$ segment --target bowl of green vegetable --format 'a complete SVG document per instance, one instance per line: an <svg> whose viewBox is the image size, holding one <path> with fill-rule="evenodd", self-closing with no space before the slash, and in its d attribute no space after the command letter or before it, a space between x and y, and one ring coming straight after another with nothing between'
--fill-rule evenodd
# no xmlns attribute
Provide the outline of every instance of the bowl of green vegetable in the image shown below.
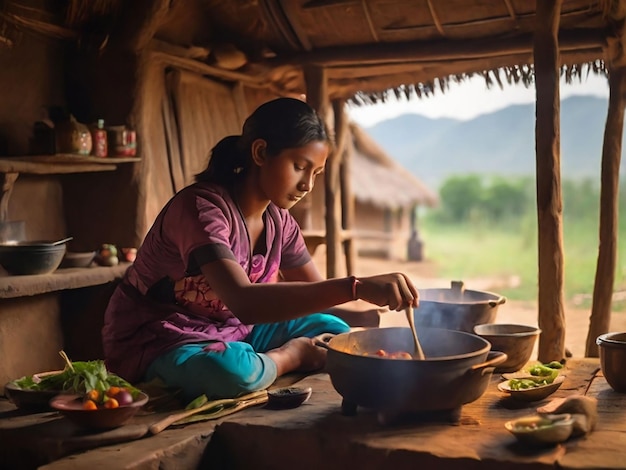
<svg viewBox="0 0 626 470"><path fill-rule="evenodd" d="M513 398L517 400L530 402L544 399L556 391L561 385L566 377L560 373L563 366L558 362L555 361L548 364L539 364L533 365L520 372L508 374L503 374L504 381L498 384L498 389L503 392L507 393Z"/></svg>
<svg viewBox="0 0 626 470"><path fill-rule="evenodd" d="M30 376L25 376L5 384L4 388L4 392L9 401L14 404L17 408L32 410L45 410L50 409L49 403L51 399L60 394L65 393L56 383L54 376L60 375L63 371L60 370L41 373Z"/></svg>
<svg viewBox="0 0 626 470"><path fill-rule="evenodd" d="M93 390L101 394L113 387L123 388L135 396L139 391L128 382L115 374L108 372L103 360L83 361L70 361L65 352L61 350L60 355L64 358L66 365L64 369L25 376L7 383L4 388L8 399L19 408L38 409L49 409L50 400L59 395L70 395L74 394L85 395Z"/></svg>
<svg viewBox="0 0 626 470"><path fill-rule="evenodd" d="M546 398L556 391L562 384L565 378L564 376L558 376L552 383L532 385L527 388L515 388L515 385L511 386L511 380L516 380L518 379L513 379L503 382L498 385L498 389L503 392L509 393L511 397L517 400L529 402L542 400Z"/></svg>

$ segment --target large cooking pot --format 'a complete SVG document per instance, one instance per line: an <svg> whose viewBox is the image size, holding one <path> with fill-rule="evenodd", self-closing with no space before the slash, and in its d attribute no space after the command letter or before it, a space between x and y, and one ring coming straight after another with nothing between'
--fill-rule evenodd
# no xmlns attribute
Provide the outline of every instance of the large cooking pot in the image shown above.
<svg viewBox="0 0 626 470"><path fill-rule="evenodd" d="M419 327L429 327L456 330L472 333L475 325L494 323L498 307L506 302L506 298L491 292L471 290L464 289L463 283L459 281L453 281L449 289L434 288L430 289L419 289L419 307L414 310L415 325Z"/></svg>
<svg viewBox="0 0 626 470"><path fill-rule="evenodd" d="M402 327L377 328L340 334L331 338L324 346L328 349L326 370L329 374L333 386L343 398L342 411L346 414L353 414L358 406L391 413L454 410L479 398L485 391L496 365L506 361L506 353L496 352L489 353L491 346L489 342L475 335L464 332L432 328L419 328L418 336L426 357L426 360L404 359L391 359L374 355L380 348L388 352L404 351L413 352L414 346L411 329Z"/></svg>

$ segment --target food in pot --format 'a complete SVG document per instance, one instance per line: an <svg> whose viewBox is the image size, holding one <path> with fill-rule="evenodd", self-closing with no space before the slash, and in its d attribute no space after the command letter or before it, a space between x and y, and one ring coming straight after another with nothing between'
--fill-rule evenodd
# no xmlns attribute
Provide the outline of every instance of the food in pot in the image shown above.
<svg viewBox="0 0 626 470"><path fill-rule="evenodd" d="M367 352L363 355L368 356L375 356L392 359L413 359L413 356L409 353L405 351L401 351L389 352L383 349L378 349L375 353L369 353Z"/></svg>

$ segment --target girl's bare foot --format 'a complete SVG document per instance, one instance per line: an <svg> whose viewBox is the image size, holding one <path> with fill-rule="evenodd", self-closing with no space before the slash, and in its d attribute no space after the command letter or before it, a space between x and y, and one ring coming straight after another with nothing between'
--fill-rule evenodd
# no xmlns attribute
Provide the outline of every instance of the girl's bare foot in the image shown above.
<svg viewBox="0 0 626 470"><path fill-rule="evenodd" d="M316 346L313 339L304 337L299 337L289 341L279 348L268 351L266 354L276 363L278 376L284 375L286 373L294 371L311 371L323 368L326 362L326 349Z"/></svg>

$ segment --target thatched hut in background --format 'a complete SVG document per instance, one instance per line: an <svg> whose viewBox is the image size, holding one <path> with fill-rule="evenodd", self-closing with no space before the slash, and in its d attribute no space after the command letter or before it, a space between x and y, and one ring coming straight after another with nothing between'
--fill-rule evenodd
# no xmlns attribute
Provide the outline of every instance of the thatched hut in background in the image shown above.
<svg viewBox="0 0 626 470"><path fill-rule="evenodd" d="M353 241L353 252L346 251L345 256L373 256L401 260L422 260L422 242L420 238L417 215L419 207L435 207L438 202L438 196L420 180L394 160L361 126L353 122L349 125L351 162L345 178L350 187L351 199L346 205L346 211L353 211L353 221L349 230L342 230L341 237L343 242ZM307 198L291 210L303 228L305 237L310 251L314 252L319 245L326 243L325 226L324 182L321 181ZM346 259L348 271L353 260Z"/></svg>
<svg viewBox="0 0 626 470"><path fill-rule="evenodd" d="M357 242L357 254L362 255L381 255L387 258L421 260L422 256L419 237L418 208L434 208L438 202L438 196L414 175L400 165L383 150L364 129L354 123L350 126L354 150L350 176L352 192L355 200L353 233Z"/></svg>

